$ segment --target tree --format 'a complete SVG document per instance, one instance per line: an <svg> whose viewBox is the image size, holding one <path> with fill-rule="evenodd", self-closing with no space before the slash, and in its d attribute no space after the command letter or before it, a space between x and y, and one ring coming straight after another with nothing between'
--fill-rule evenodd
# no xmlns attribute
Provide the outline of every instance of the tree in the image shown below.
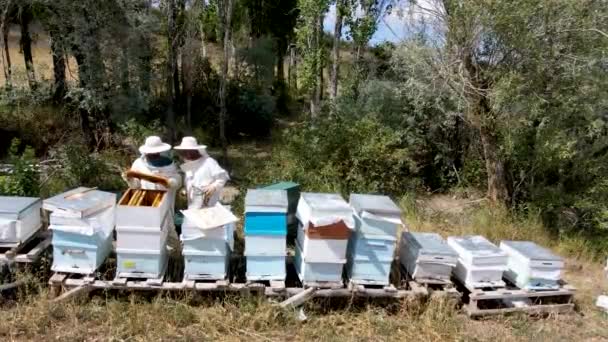
<svg viewBox="0 0 608 342"><path fill-rule="evenodd" d="M309 93L310 113L312 118L316 118L320 112L322 64L323 52L323 46L321 43L321 38L323 33L322 20L324 13L328 10L329 4L329 0L299 0L298 5L300 12L300 21L297 27L297 38L298 44L302 57L302 63L298 70L301 81L302 89Z"/></svg>
<svg viewBox="0 0 608 342"><path fill-rule="evenodd" d="M354 68L353 79L351 83L352 95L357 99L359 85L365 75L365 67L362 62L365 49L374 34L377 30L379 22L388 10L392 9L392 0L358 0L351 3L351 9L352 13L360 13L356 15L349 16L347 21L350 31L350 37L352 38L354 51Z"/></svg>
<svg viewBox="0 0 608 342"><path fill-rule="evenodd" d="M339 66L341 62L340 57L340 53L342 33L342 29L344 18L348 15L349 5L350 7L349 0L336 0L336 19L334 27L333 37L332 60L332 64L330 86L330 99L332 103L332 110L335 110L335 103L338 93L339 71Z"/></svg>
<svg viewBox="0 0 608 342"><path fill-rule="evenodd" d="M223 45L223 58L221 72L219 93L220 105L219 121L220 139L222 150L223 162L226 166L228 164L227 141L225 129L227 113L226 99L227 95L228 70L228 66L230 58L231 50L232 18L235 0L218 0L218 7L221 26L223 33L223 37L222 41Z"/></svg>
<svg viewBox="0 0 608 342"><path fill-rule="evenodd" d="M20 44L24 59L24 64L25 64L28 82L30 89L35 90L36 88L36 81L32 51L32 39L29 30L29 25L33 18L32 8L32 4L25 1L19 5L18 15L21 32Z"/></svg>
<svg viewBox="0 0 608 342"><path fill-rule="evenodd" d="M2 46L2 59L3 69L5 80L5 85L10 88L12 85L12 68L9 50L8 41L8 35L10 28L10 17L11 11L13 4L11 0L6 0L3 4L2 11L0 19L0 30Z"/></svg>

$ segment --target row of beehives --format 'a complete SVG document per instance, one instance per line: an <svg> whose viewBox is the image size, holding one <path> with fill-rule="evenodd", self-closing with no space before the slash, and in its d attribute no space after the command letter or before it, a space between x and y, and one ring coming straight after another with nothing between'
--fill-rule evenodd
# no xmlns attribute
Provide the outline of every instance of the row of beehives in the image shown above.
<svg viewBox="0 0 608 342"><path fill-rule="evenodd" d="M49 228L53 231L53 271L90 274L98 268L112 250L113 231L116 227L117 276L154 278L162 276L167 264L167 240L172 223L172 212L164 192L128 190L118 203L114 194L86 188L79 188L43 201L44 209L51 211ZM302 283L341 282L344 268L349 279L362 284L384 285L389 283L389 276L401 223L399 208L386 196L352 194L348 204L340 195L304 193L299 198L295 214L298 224L294 263ZM529 242L503 241L499 248L482 237L449 237L446 244L436 233L404 233L401 238L399 260L415 279L449 280L452 273L469 287L501 287L503 274L522 288L552 288L557 286L563 262L548 251ZM286 237L289 208L286 191L280 190L249 190L245 202L245 254L247 261L247 279L252 280L285 280ZM233 235L236 219L227 207L218 206L211 208L184 211L185 217L181 237L185 262L185 279L224 279L229 266ZM0 241L24 241L40 228L40 199L3 198L0 223Z"/></svg>

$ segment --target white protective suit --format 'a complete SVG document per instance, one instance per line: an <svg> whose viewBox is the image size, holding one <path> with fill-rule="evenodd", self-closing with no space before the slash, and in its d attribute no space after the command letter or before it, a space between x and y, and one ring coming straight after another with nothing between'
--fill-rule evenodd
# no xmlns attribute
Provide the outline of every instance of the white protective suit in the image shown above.
<svg viewBox="0 0 608 342"><path fill-rule="evenodd" d="M146 161L145 156L142 156L133 162L131 169L132 170L164 177L169 179L169 190L162 185L143 180L135 179L131 179L128 181L130 188L149 190L167 190L170 201L169 206L173 213L175 202L176 191L181 187L181 177L174 162L166 166L156 167L150 164Z"/></svg>
<svg viewBox="0 0 608 342"><path fill-rule="evenodd" d="M185 184L188 203L188 209L199 209L205 207L211 207L218 203L220 196L222 190L229 178L228 173L212 158L205 154L197 160L185 162L180 166L185 175ZM213 190L213 194L205 206L204 190L210 188Z"/></svg>

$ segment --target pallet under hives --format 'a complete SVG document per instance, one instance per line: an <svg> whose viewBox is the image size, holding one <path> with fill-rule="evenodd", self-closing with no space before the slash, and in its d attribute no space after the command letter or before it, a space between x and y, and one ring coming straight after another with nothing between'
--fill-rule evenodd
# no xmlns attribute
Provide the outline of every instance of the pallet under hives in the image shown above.
<svg viewBox="0 0 608 342"><path fill-rule="evenodd" d="M25 241L19 244L0 244L0 264L26 263L32 263L38 260L46 250L48 250L51 244L51 235L49 231L45 230L40 230L35 234L33 235Z"/></svg>
<svg viewBox="0 0 608 342"><path fill-rule="evenodd" d="M105 278L98 273L91 275L83 275L60 273L55 273L48 282L53 289L54 296L63 293L54 300L59 301L80 294L94 291L163 292L190 292L220 295L232 293L240 295L252 295L279 298L287 298L298 295L306 295L310 298L339 298L400 299L404 298L421 299L425 298L430 294L424 287L413 281L407 282L397 282L388 286L357 285L341 283L328 285L323 283L302 286L291 263L291 258L288 258L288 266L287 279L283 281L265 281L243 282L231 281L231 279L243 280L243 277L232 275L227 279L207 280L190 280L172 279L168 276L163 279L151 281L147 279L123 279L119 282L112 278L111 272L107 273ZM240 257L235 257L233 262L238 263ZM393 279L399 279L401 275L395 275Z"/></svg>
<svg viewBox="0 0 608 342"><path fill-rule="evenodd" d="M472 288L461 283L458 284L465 294L464 299L469 301L462 306L469 317L481 317L493 315L501 315L520 312L532 315L540 315L554 313L568 313L573 311L575 306L573 300L576 289L562 281L558 289L546 290L527 290L519 288L505 277L504 280L506 287L490 288Z"/></svg>

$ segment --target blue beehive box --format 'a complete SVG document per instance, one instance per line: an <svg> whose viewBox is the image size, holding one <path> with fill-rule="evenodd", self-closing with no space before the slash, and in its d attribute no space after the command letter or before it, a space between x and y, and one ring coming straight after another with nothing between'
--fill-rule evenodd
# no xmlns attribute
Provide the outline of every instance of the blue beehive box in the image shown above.
<svg viewBox="0 0 608 342"><path fill-rule="evenodd" d="M254 189L248 191L245 200L245 234L274 235L286 235L287 225L288 199L286 191L282 190L270 190Z"/></svg>
<svg viewBox="0 0 608 342"><path fill-rule="evenodd" d="M283 190L270 190L257 189L248 191L245 200L245 252L247 267L246 276L248 280L284 280L286 273L285 266L286 248L285 239L287 232L287 219L288 205L287 192Z"/></svg>
<svg viewBox="0 0 608 342"><path fill-rule="evenodd" d="M380 235L367 235L358 230L351 238L349 242L349 255L347 267L349 279L363 284L388 285L392 261L393 262L396 243L396 239Z"/></svg>
<svg viewBox="0 0 608 342"><path fill-rule="evenodd" d="M354 212L356 233L351 238L349 245L347 272L350 280L362 284L385 285L389 284L391 266L394 256L397 232L402 225L401 212L398 206L387 196L352 194L350 198L350 204Z"/></svg>

